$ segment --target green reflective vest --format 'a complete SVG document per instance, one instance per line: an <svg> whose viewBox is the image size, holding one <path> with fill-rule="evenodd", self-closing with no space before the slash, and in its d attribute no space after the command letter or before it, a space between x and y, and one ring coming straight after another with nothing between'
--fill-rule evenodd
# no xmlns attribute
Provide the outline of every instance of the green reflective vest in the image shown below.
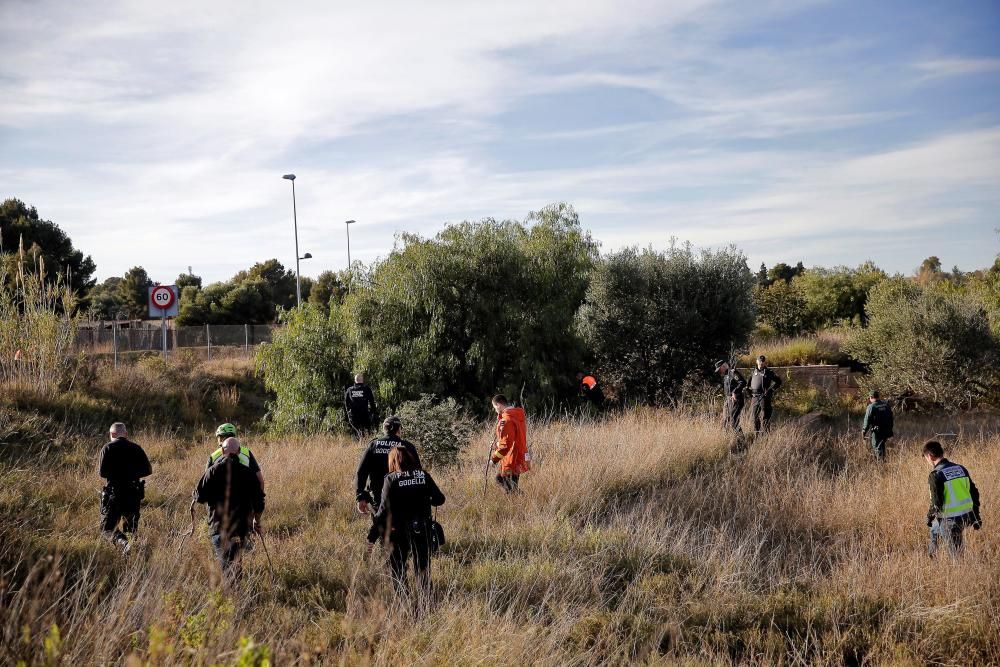
<svg viewBox="0 0 1000 667"><path fill-rule="evenodd" d="M250 452L249 448L241 446L238 457L240 463L249 468L250 466ZM210 460L213 465L223 454L221 446L210 455Z"/></svg>
<svg viewBox="0 0 1000 667"><path fill-rule="evenodd" d="M952 465L942 469L940 473L944 478L944 504L940 511L940 518L951 518L964 515L972 511L974 506L971 491L971 481L964 468L958 465Z"/></svg>

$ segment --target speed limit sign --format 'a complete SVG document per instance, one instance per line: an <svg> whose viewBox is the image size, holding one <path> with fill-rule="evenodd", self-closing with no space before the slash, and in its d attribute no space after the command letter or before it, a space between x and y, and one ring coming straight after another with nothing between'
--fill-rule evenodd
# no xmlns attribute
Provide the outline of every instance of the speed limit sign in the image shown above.
<svg viewBox="0 0 1000 667"><path fill-rule="evenodd" d="M149 288L149 312L151 317L169 317L177 315L177 290L176 286L170 285L157 285Z"/></svg>

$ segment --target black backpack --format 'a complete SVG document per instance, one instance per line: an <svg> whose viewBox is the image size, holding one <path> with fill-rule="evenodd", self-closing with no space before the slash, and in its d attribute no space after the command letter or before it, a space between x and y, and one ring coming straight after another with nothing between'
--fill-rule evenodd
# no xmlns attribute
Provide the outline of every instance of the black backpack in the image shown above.
<svg viewBox="0 0 1000 667"><path fill-rule="evenodd" d="M893 436L893 426L894 420L892 411L889 405L884 402L880 402L873 405L871 416L872 423L879 436L884 437L889 437Z"/></svg>

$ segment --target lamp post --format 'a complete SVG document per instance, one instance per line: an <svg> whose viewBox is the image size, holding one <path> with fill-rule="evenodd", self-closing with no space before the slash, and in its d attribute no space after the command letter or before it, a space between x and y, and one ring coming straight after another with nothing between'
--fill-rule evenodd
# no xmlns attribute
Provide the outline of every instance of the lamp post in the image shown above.
<svg viewBox="0 0 1000 667"><path fill-rule="evenodd" d="M350 225L355 224L355 220L351 219L344 222L347 230L347 243L348 265L348 269L350 272L352 261L351 263L350 242Z"/></svg>
<svg viewBox="0 0 1000 667"><path fill-rule="evenodd" d="M282 178L291 181L292 186L293 204L293 218L295 242L296 266L296 291L297 307L301 305L300 270L299 263L300 262L297 231L297 213L295 193L295 179L297 177L293 174L285 174Z"/></svg>
<svg viewBox="0 0 1000 667"><path fill-rule="evenodd" d="M348 283L347 287L349 294L352 288L352 266L350 248L350 226L356 222L354 219L344 221L347 231L347 243L348 265Z"/></svg>

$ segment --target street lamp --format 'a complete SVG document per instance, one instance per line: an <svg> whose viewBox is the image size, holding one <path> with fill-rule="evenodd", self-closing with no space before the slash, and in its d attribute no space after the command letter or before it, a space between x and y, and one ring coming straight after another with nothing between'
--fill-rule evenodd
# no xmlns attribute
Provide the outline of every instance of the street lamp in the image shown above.
<svg viewBox="0 0 1000 667"><path fill-rule="evenodd" d="M314 256L311 255L311 253L306 252L303 256L298 259L303 260L310 259Z"/></svg>
<svg viewBox="0 0 1000 667"><path fill-rule="evenodd" d="M297 307L301 305L300 270L299 264L300 258L298 254L299 250L298 246L297 227L297 213L295 193L295 180L296 176L293 174L285 174L282 178L291 181L292 185L293 205L293 218L295 242L296 266L296 289Z"/></svg>
<svg viewBox="0 0 1000 667"><path fill-rule="evenodd" d="M350 225L355 224L355 220L352 219L345 222L347 233L347 243L348 265L347 269L348 271L348 284L347 286L349 294L351 292L352 282L351 278L352 276L352 266L350 250Z"/></svg>
<svg viewBox="0 0 1000 667"><path fill-rule="evenodd" d="M356 221L352 219L345 221L345 225L347 230L347 242L348 264L348 269L350 272L351 266L350 241L350 225L356 223Z"/></svg>

